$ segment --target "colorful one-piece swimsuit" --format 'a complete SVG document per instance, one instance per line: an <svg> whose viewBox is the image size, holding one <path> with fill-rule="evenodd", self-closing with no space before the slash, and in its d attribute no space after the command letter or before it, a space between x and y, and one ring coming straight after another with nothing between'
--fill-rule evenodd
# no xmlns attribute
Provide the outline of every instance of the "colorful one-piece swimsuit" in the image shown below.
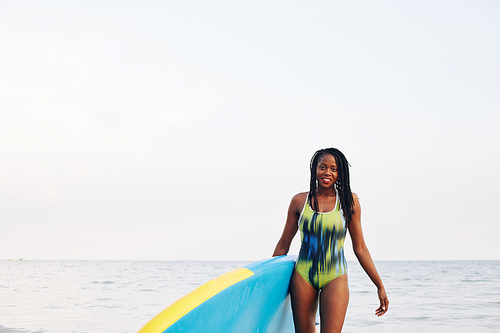
<svg viewBox="0 0 500 333"><path fill-rule="evenodd" d="M334 210L326 213L316 212L311 209L309 203L309 199L307 199L298 222L301 233L301 247L295 269L305 280L318 290L326 286L329 282L342 275L347 273L347 264L344 256L344 252L343 248L347 229L345 219L340 208L339 196L337 192L337 197Z"/></svg>

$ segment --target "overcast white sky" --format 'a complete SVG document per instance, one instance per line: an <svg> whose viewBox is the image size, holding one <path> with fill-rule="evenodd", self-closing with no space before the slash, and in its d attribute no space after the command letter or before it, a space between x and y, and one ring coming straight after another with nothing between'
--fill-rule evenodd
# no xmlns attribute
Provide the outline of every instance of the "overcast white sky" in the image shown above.
<svg viewBox="0 0 500 333"><path fill-rule="evenodd" d="M0 11L0 258L158 260L166 259L255 260L270 257L284 225L288 203L295 193L308 190L309 160L316 149L335 146L344 152L351 164L351 186L361 199L365 237L375 260L500 259L499 224L500 178L500 3L496 1L449 1L52 1L1 1ZM298 252L298 234L290 254Z"/></svg>

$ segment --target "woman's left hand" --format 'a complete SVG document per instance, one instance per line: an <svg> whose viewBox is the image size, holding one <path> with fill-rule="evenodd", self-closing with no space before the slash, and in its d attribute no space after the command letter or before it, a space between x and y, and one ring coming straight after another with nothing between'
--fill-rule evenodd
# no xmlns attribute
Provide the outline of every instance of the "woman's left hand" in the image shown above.
<svg viewBox="0 0 500 333"><path fill-rule="evenodd" d="M387 312L388 311L389 301L384 288L380 288L382 289L378 289L378 296L380 301L380 305L379 308L376 309L375 313L377 316L381 316Z"/></svg>

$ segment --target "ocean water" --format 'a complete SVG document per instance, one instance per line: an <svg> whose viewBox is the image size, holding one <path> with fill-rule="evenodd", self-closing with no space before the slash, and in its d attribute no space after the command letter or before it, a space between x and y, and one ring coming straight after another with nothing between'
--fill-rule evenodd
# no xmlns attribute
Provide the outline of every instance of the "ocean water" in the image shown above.
<svg viewBox="0 0 500 333"><path fill-rule="evenodd" d="M178 298L209 280L248 262L194 261L0 261L0 333L135 333L150 319ZM357 262L349 262L350 303L343 332L500 332L500 261L381 261L376 264L386 286L390 302L389 313L379 318L374 315L378 302L375 288Z"/></svg>

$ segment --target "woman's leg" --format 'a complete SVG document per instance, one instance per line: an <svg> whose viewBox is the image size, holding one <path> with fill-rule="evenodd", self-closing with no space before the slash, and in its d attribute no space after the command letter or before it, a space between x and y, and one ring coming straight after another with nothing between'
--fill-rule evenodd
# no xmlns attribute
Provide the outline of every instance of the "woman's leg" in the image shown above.
<svg viewBox="0 0 500 333"><path fill-rule="evenodd" d="M315 321L318 304L318 290L313 287L306 281L294 269L290 285L291 301L295 330L296 333L315 333Z"/></svg>
<svg viewBox="0 0 500 333"><path fill-rule="evenodd" d="M323 333L340 333L342 329L347 309L349 298L349 292L347 274L345 274L328 283L321 291L320 296L320 309L321 331Z"/></svg>

